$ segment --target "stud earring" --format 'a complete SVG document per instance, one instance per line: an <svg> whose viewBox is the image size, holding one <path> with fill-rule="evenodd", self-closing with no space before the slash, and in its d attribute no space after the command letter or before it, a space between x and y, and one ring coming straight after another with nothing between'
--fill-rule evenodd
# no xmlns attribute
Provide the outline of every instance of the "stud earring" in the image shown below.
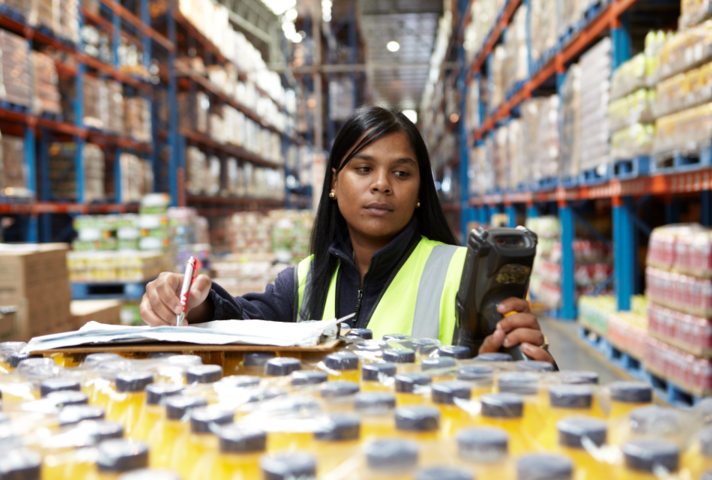
<svg viewBox="0 0 712 480"><path fill-rule="evenodd" d="M416 205L416 208L420 208L421 204L419 201Z"/></svg>
<svg viewBox="0 0 712 480"><path fill-rule="evenodd" d="M329 198L334 199L336 196L334 191L331 191L329 194Z"/></svg>

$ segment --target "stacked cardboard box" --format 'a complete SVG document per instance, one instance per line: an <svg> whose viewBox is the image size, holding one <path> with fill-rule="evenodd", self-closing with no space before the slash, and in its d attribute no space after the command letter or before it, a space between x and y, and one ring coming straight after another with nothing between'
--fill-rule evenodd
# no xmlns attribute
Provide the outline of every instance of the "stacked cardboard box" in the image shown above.
<svg viewBox="0 0 712 480"><path fill-rule="evenodd" d="M72 329L70 313L71 292L69 283L66 259L68 248L68 244L41 244L37 245L4 245L0 249L0 305L18 307L17 319L13 333L8 335L3 341L16 340L25 341L34 336L64 331Z"/></svg>
<svg viewBox="0 0 712 480"><path fill-rule="evenodd" d="M33 113L47 113L61 114L61 97L59 93L57 72L54 60L50 57L40 52L33 51L31 55L33 68Z"/></svg>
<svg viewBox="0 0 712 480"><path fill-rule="evenodd" d="M153 189L154 178L152 165L149 160L142 159L132 154L123 151L120 158L122 202L139 202L145 194L152 193Z"/></svg>
<svg viewBox="0 0 712 480"><path fill-rule="evenodd" d="M75 166L76 158L76 143L52 143L49 148L50 170L49 174L52 181L52 194L54 198L73 200L77 198L76 172ZM83 161L85 170L84 197L85 201L101 200L105 198L104 183L104 176L105 168L103 151L97 146L93 144L85 144L83 150Z"/></svg>
<svg viewBox="0 0 712 480"><path fill-rule="evenodd" d="M610 81L612 69L612 42L607 36L581 57L581 131L586 133L581 139L581 170L591 170L608 164L610 153L609 139L610 135L607 107L610 96Z"/></svg>
<svg viewBox="0 0 712 480"><path fill-rule="evenodd" d="M32 83L31 79L30 58L30 54L28 42L21 37L4 30L0 30L0 50L2 54L1 67L2 65L2 87L0 90L0 99L14 104L29 107L31 106Z"/></svg>
<svg viewBox="0 0 712 480"><path fill-rule="evenodd" d="M79 301L75 300L70 303L72 329L77 330L90 321L106 324L110 324L115 325L120 323L120 314L122 306L122 302L118 300L91 300Z"/></svg>
<svg viewBox="0 0 712 480"><path fill-rule="evenodd" d="M1 161L0 164L1 171L0 182L0 188L5 196L28 196L32 194L27 188L25 172L24 155L24 151L25 143L23 138L3 134L1 143L2 147L0 154Z"/></svg>
<svg viewBox="0 0 712 480"><path fill-rule="evenodd" d="M131 97L125 99L125 122L127 135L141 142L150 142L152 137L150 102L146 99L142 97Z"/></svg>

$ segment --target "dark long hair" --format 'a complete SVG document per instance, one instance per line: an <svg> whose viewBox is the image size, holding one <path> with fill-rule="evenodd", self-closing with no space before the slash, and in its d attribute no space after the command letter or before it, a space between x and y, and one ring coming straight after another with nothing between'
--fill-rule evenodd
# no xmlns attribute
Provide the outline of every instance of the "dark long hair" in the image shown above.
<svg viewBox="0 0 712 480"><path fill-rule="evenodd" d="M337 265L337 259L327 253L330 246L336 239L342 242L349 236L346 222L339 209L337 202L329 199L328 195L331 189L332 177L332 168L340 172L352 158L368 145L386 135L397 132L405 132L416 155L420 174L420 186L419 199L422 206L415 211L421 234L430 239L457 246L457 242L447 223L435 187L430 159L425 143L418 129L402 112L374 106L365 106L356 110L343 125L336 138L330 153L319 204L311 237L311 252L314 256L311 266L313 286L307 305L310 319L321 318L330 282ZM356 145L347 157L347 152Z"/></svg>

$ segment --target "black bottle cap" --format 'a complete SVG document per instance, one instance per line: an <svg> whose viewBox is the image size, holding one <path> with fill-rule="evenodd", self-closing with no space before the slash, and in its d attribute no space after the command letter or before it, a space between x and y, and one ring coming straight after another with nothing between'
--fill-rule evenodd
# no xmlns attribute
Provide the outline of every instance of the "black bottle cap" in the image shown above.
<svg viewBox="0 0 712 480"><path fill-rule="evenodd" d="M527 372L506 372L499 375L498 384L499 393L515 393L521 395L536 395L538 388L538 377L536 374Z"/></svg>
<svg viewBox="0 0 712 480"><path fill-rule="evenodd" d="M137 392L144 391L147 385L153 383L153 373L146 371L132 371L128 372L122 372L117 375L115 381L117 391L122 392Z"/></svg>
<svg viewBox="0 0 712 480"><path fill-rule="evenodd" d="M432 432L439 430L440 418L440 411L436 408L424 406L410 406L397 408L395 412L395 421L397 430L423 432Z"/></svg>
<svg viewBox="0 0 712 480"><path fill-rule="evenodd" d="M629 416L629 424L632 431L638 434L647 434L659 436L673 435L680 432L683 427L684 418L681 412L671 408L667 408L655 405L651 405L634 409Z"/></svg>
<svg viewBox="0 0 712 480"><path fill-rule="evenodd" d="M356 395L354 399L354 409L359 413L367 415L383 415L391 413L395 409L396 403L396 398L393 394L385 392L364 392Z"/></svg>
<svg viewBox="0 0 712 480"><path fill-rule="evenodd" d="M190 385L195 383L204 384L214 383L222 378L223 370L221 366L217 365L200 365L188 368L185 373L186 383Z"/></svg>
<svg viewBox="0 0 712 480"><path fill-rule="evenodd" d="M393 377L397 371L397 366L392 363L364 363L362 367L362 380L367 381L378 381L383 382L389 377Z"/></svg>
<svg viewBox="0 0 712 480"><path fill-rule="evenodd" d="M194 433L213 433L217 425L224 425L234 422L234 412L214 407L202 407L191 410L190 415L190 419L191 431Z"/></svg>
<svg viewBox="0 0 712 480"><path fill-rule="evenodd" d="M606 442L607 436L607 426L605 422L594 418L584 417L569 417L557 423L558 436L560 445L577 449L586 448L582 441L586 438L597 446L601 446Z"/></svg>
<svg viewBox="0 0 712 480"><path fill-rule="evenodd" d="M624 457L625 466L630 469L640 471L651 472L657 467L662 467L671 472L677 471L679 464L679 449L675 444L663 440L643 438L629 441L623 445L622 449Z"/></svg>
<svg viewBox="0 0 712 480"><path fill-rule="evenodd" d="M440 357L448 357L458 359L466 359L473 358L469 348L464 346L451 345L449 346L443 346L438 349L438 353Z"/></svg>
<svg viewBox="0 0 712 480"><path fill-rule="evenodd" d="M414 350L407 348L395 348L383 351L383 361L399 364L408 363L414 363L416 358Z"/></svg>
<svg viewBox="0 0 712 480"><path fill-rule="evenodd" d="M181 420L187 413L193 409L206 406L208 401L203 397L193 397L180 395L182 396L173 396L166 398L165 402L167 418L173 420Z"/></svg>
<svg viewBox="0 0 712 480"><path fill-rule="evenodd" d="M431 467L419 470L416 474L416 480L474 480L473 473L467 470L450 467Z"/></svg>
<svg viewBox="0 0 712 480"><path fill-rule="evenodd" d="M509 435L505 430L493 427L487 427L485 428L469 428L460 430L456 435L456 439L458 447L458 454L460 458L467 461L483 463L493 463L504 459L508 453L508 447Z"/></svg>
<svg viewBox="0 0 712 480"><path fill-rule="evenodd" d="M550 406L555 407L569 409L588 409L591 407L593 398L593 391L590 387L583 385L553 385L549 390Z"/></svg>
<svg viewBox="0 0 712 480"><path fill-rule="evenodd" d="M152 469L147 469L135 470L121 475L118 480L181 480L177 473L167 470Z"/></svg>
<svg viewBox="0 0 712 480"><path fill-rule="evenodd" d="M450 357L434 357L430 358L426 357L421 359L421 370L425 372L431 370L438 370L455 369L457 365L456 360Z"/></svg>
<svg viewBox="0 0 712 480"><path fill-rule="evenodd" d="M314 438L321 441L352 441L360 439L360 419L357 415L345 413L343 414L335 414L327 417L325 421L320 424L314 434Z"/></svg>
<svg viewBox="0 0 712 480"><path fill-rule="evenodd" d="M405 393L415 393L423 387L431 384L432 380L431 376L427 374L418 372L412 372L395 375L395 388L396 392Z"/></svg>
<svg viewBox="0 0 712 480"><path fill-rule="evenodd" d="M515 362L516 371L529 372L550 372L554 370L552 363L541 361L531 361L522 360Z"/></svg>
<svg viewBox="0 0 712 480"><path fill-rule="evenodd" d="M401 472L415 467L418 461L419 452L417 443L408 440L390 439L384 439L375 441L367 445L364 450L368 467L379 472Z"/></svg>
<svg viewBox="0 0 712 480"><path fill-rule="evenodd" d="M411 341L411 348L415 351L421 356L425 356L429 355L438 350L438 348L442 346L442 344L439 340L435 339L427 338L418 338Z"/></svg>
<svg viewBox="0 0 712 480"><path fill-rule="evenodd" d="M516 463L517 476L518 480L570 480L573 476L573 463L566 457L561 455L549 454L528 454L520 457Z"/></svg>
<svg viewBox="0 0 712 480"><path fill-rule="evenodd" d="M652 387L648 384L643 382L629 381L618 381L610 383L609 387L612 400L623 403L648 403L652 402Z"/></svg>
<svg viewBox="0 0 712 480"><path fill-rule="evenodd" d="M301 361L299 359L287 357L278 357L268 361L265 366L265 374L268 376L288 376L293 372L302 369Z"/></svg>
<svg viewBox="0 0 712 480"><path fill-rule="evenodd" d="M165 361L170 364L176 366L189 367L202 365L203 363L202 358L197 355L175 355L166 358Z"/></svg>
<svg viewBox="0 0 712 480"><path fill-rule="evenodd" d="M455 399L470 400L471 396L471 385L465 382L459 381L448 381L446 382L440 382L432 384L432 403L439 404L450 405L455 404Z"/></svg>
<svg viewBox="0 0 712 480"><path fill-rule="evenodd" d="M401 345L408 345L412 340L412 336L405 334L387 334L382 337L384 341L389 342L400 342Z"/></svg>
<svg viewBox="0 0 712 480"><path fill-rule="evenodd" d="M474 382L486 382L491 383L493 380L494 370L491 366L482 364L484 365L472 365L462 366L458 368L456 376L458 380Z"/></svg>
<svg viewBox="0 0 712 480"><path fill-rule="evenodd" d="M122 424L117 422L102 420L86 420L79 423L78 426L81 430L89 435L97 443L112 439L119 439L124 437L124 428Z"/></svg>
<svg viewBox="0 0 712 480"><path fill-rule="evenodd" d="M0 479L15 480L40 480L42 459L35 451L21 448L7 450L0 455Z"/></svg>
<svg viewBox="0 0 712 480"><path fill-rule="evenodd" d="M347 352L339 352L325 356L325 364L327 368L340 371L347 370L357 370L359 366L359 357L353 353Z"/></svg>
<svg viewBox="0 0 712 480"><path fill-rule="evenodd" d="M267 434L263 431L245 428L236 424L232 424L221 427L218 433L220 444L220 451L224 453L255 453L264 452L266 449Z"/></svg>
<svg viewBox="0 0 712 480"><path fill-rule="evenodd" d="M499 393L497 394L487 394L480 397L482 405L482 414L484 417L497 418L521 418L523 414L524 402L523 397L519 395L510 393Z"/></svg>
<svg viewBox="0 0 712 480"><path fill-rule="evenodd" d="M246 353L242 364L246 367L264 367L269 360L276 358L275 353L263 352Z"/></svg>
<svg viewBox="0 0 712 480"><path fill-rule="evenodd" d="M79 382L73 379L60 377L58 378L52 378L41 381L40 386L40 393L41 397L46 397L50 393L58 391L79 391L81 390Z"/></svg>
<svg viewBox="0 0 712 480"><path fill-rule="evenodd" d="M69 406L88 405L88 397L85 393L77 391L56 391L58 392L53 392L47 395L46 398L53 403L60 409Z"/></svg>
<svg viewBox="0 0 712 480"><path fill-rule="evenodd" d="M294 386L315 385L327 382L328 380L328 376L326 372L314 370L299 370L291 373L291 385Z"/></svg>
<svg viewBox="0 0 712 480"><path fill-rule="evenodd" d="M25 354L14 354L21 357L17 359L17 363L14 365L18 370L23 371L27 371L33 368L38 367L46 367L48 366L57 367L56 363L53 359L49 358L45 358L40 355L32 354L27 355ZM10 359L10 365L13 366L13 361L14 355Z"/></svg>
<svg viewBox="0 0 712 480"><path fill-rule="evenodd" d="M83 405L78 405L74 406L68 406L59 411L58 418L59 425L65 426L75 424L85 420L103 420L105 415L104 409L95 406Z"/></svg>
<svg viewBox="0 0 712 480"><path fill-rule="evenodd" d="M261 459L260 464L263 474L263 480L291 480L295 479L304 480L311 480L316 478L316 461L312 455L300 452L281 454L274 456L266 456Z"/></svg>
<svg viewBox="0 0 712 480"><path fill-rule="evenodd" d="M147 402L150 405L158 405L163 404L168 397L182 393L184 389L184 387L180 385L168 383L156 383L148 385L146 388Z"/></svg>
<svg viewBox="0 0 712 480"><path fill-rule="evenodd" d="M380 340L364 340L357 342L353 345L357 350L361 351L372 352L376 352L384 350L388 348L388 344L384 341Z"/></svg>
<svg viewBox="0 0 712 480"><path fill-rule="evenodd" d="M598 373L591 371L582 371L564 370L566 371L561 371L559 376L562 384L592 385L597 385L599 382L599 377Z"/></svg>
<svg viewBox="0 0 712 480"><path fill-rule="evenodd" d="M112 353L96 353L87 355L81 365L88 367L97 365L108 361L121 360L122 358L120 355Z"/></svg>
<svg viewBox="0 0 712 480"><path fill-rule="evenodd" d="M230 375L232 376L223 377L218 383L225 386L232 388L244 388L255 387L259 385L261 381L260 377L248 375Z"/></svg>
<svg viewBox="0 0 712 480"><path fill-rule="evenodd" d="M97 467L100 472L124 472L148 467L148 460L149 456L148 447L144 443L120 439L105 441L98 446L97 457Z"/></svg>
<svg viewBox="0 0 712 480"><path fill-rule="evenodd" d="M364 329L356 328L355 329L351 329L346 338L351 337L357 337L362 339L369 340L373 338L373 335L372 330L368 329Z"/></svg>
<svg viewBox="0 0 712 480"><path fill-rule="evenodd" d="M712 427L707 427L700 431L699 436L701 447L701 452L705 457L712 458Z"/></svg>
<svg viewBox="0 0 712 480"><path fill-rule="evenodd" d="M497 352L493 352L489 353L480 354L474 358L476 361L487 362L512 362L513 358L510 354Z"/></svg>
<svg viewBox="0 0 712 480"><path fill-rule="evenodd" d="M322 398L328 399L341 398L357 394L360 390L358 383L347 381L334 381L332 382L328 382L321 388L320 393Z"/></svg>

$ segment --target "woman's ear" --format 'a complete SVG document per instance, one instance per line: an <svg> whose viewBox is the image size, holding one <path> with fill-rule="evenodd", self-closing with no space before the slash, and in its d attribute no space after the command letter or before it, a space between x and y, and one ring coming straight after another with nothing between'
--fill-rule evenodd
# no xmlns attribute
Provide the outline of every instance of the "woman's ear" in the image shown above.
<svg viewBox="0 0 712 480"><path fill-rule="evenodd" d="M332 190L332 191L336 189L337 181L337 173L335 168L332 168L331 170L332 174L330 190Z"/></svg>

